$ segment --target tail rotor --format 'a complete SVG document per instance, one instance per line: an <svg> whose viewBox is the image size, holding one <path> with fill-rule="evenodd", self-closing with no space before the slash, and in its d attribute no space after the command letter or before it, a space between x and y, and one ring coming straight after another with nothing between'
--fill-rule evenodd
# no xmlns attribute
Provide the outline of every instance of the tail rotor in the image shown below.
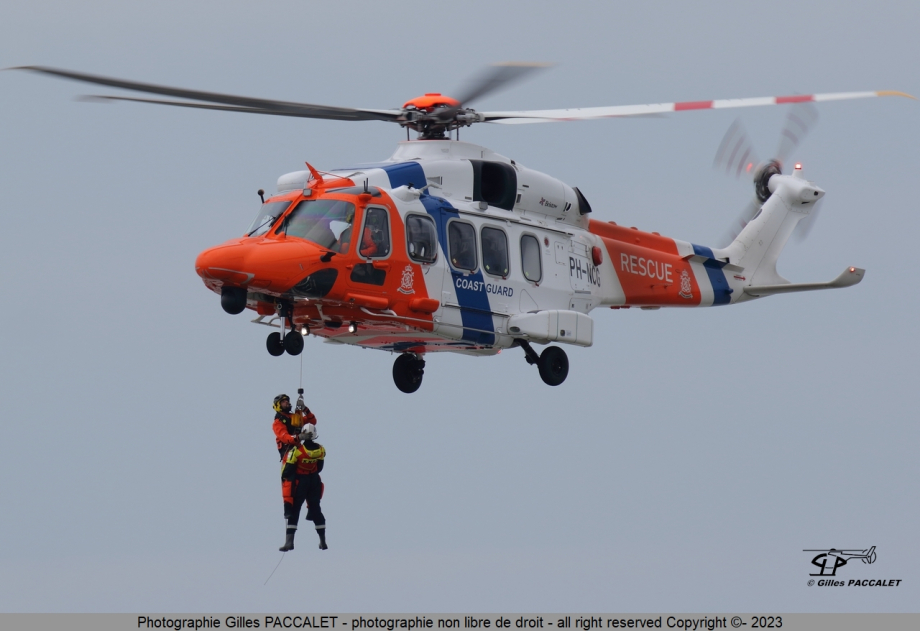
<svg viewBox="0 0 920 631"><path fill-rule="evenodd" d="M759 161L752 141L740 120L734 121L727 131L718 148L713 163L714 168L723 169L726 174L738 178L747 177L752 179L755 190L755 196L738 217L724 239L727 245L736 238L743 228L756 216L764 202L770 197L769 180L774 175L782 173L783 165L809 132L817 123L819 116L816 108L810 103L795 103L786 116L775 157L767 161ZM800 242L807 237L814 225L820 206L820 201L807 218L800 222L794 234L796 240Z"/></svg>

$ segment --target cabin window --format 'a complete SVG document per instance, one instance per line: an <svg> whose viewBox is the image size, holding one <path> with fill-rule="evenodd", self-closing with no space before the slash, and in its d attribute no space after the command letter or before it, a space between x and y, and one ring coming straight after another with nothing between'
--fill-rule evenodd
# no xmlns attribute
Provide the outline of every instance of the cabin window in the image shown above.
<svg viewBox="0 0 920 631"><path fill-rule="evenodd" d="M424 263L434 263L437 258L437 239L434 221L429 216L415 215L409 215L406 219L407 245L408 254L412 260Z"/></svg>
<svg viewBox="0 0 920 631"><path fill-rule="evenodd" d="M336 251L344 251L343 247L350 235L355 213L355 205L349 202L332 199L302 200L285 218L279 232L294 237L306 239L324 248Z"/></svg>
<svg viewBox="0 0 920 631"><path fill-rule="evenodd" d="M503 277L507 277L509 272L509 262L507 237L503 231L497 228L489 227L483 227L481 231L482 262L484 271L492 275Z"/></svg>
<svg viewBox="0 0 920 631"><path fill-rule="evenodd" d="M531 235L524 235L521 239L521 250L523 274L527 280L536 283L542 279L542 270L540 245L537 239Z"/></svg>
<svg viewBox="0 0 920 631"><path fill-rule="evenodd" d="M257 216L247 231L246 236L253 237L264 235L269 231L280 216L287 208L291 202L288 200L284 201L267 202L262 205Z"/></svg>
<svg viewBox="0 0 920 631"><path fill-rule="evenodd" d="M383 208L371 207L366 210L364 228L360 243L359 254L366 258L379 258L388 256L390 251L390 239L388 225L387 211Z"/></svg>
<svg viewBox="0 0 920 631"><path fill-rule="evenodd" d="M477 259L475 229L472 225L464 222L452 221L448 226L449 256L453 267L460 270L473 271L477 268Z"/></svg>

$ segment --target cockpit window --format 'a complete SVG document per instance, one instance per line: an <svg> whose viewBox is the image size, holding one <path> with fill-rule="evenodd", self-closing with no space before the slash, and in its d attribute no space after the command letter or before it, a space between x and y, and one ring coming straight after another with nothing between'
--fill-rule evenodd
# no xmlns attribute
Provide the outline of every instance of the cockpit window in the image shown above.
<svg viewBox="0 0 920 631"><path fill-rule="evenodd" d="M332 199L302 200L285 219L279 233L308 240L324 248L340 252L346 251L350 240L355 213L354 203Z"/></svg>
<svg viewBox="0 0 920 631"><path fill-rule="evenodd" d="M384 208L368 208L365 214L365 226L359 250L360 255L367 258L380 257L386 257L390 250L390 244L387 213Z"/></svg>
<svg viewBox="0 0 920 631"><path fill-rule="evenodd" d="M290 200L264 203L261 207L257 216L248 229L246 235L250 237L260 236L268 232L277 220L280 215L285 211L290 204Z"/></svg>

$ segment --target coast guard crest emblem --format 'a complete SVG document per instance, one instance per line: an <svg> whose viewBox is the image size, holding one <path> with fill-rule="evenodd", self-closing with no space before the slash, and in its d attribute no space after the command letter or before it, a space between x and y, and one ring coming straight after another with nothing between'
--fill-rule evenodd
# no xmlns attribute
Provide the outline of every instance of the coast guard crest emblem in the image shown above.
<svg viewBox="0 0 920 631"><path fill-rule="evenodd" d="M401 285L398 289L398 291L404 294L414 294L414 272L409 264L407 265L402 273Z"/></svg>
<svg viewBox="0 0 920 631"><path fill-rule="evenodd" d="M685 268L681 273L680 282L680 289L679 296L686 299L693 299L692 288L689 274Z"/></svg>

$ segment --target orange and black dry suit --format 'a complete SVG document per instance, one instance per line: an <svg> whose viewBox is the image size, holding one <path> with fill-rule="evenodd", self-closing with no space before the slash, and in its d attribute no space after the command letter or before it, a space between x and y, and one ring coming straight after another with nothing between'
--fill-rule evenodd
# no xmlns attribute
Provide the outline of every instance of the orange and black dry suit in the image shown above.
<svg viewBox="0 0 920 631"><path fill-rule="evenodd" d="M318 424L316 418L308 408L302 412L296 411L291 414L287 414L283 412L277 412L273 422L273 430L276 437L276 445L279 451L279 455L283 461L286 453L290 448L299 443L297 435L303 431L303 425L309 423L314 425Z"/></svg>
<svg viewBox="0 0 920 631"><path fill-rule="evenodd" d="M298 444L287 451L282 468L282 487L287 525L287 533L291 534L296 531L302 505L305 501L307 505L306 520L313 521L316 529L319 533L321 541L325 540L325 520L320 507L320 502L323 492L323 485L319 474L323 467L325 455L324 446L309 440L302 444Z"/></svg>

